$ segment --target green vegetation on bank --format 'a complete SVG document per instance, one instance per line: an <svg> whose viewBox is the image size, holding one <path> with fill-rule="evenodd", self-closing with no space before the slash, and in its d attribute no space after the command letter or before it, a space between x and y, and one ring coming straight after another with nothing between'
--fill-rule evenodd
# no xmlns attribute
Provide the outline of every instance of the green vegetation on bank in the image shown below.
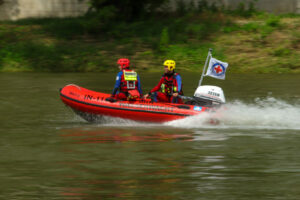
<svg viewBox="0 0 300 200"><path fill-rule="evenodd" d="M56 72L78 72L117 71L116 60L121 57L126 57L130 58L134 67L138 70L149 70L154 71L161 70L161 65L164 59L173 59L177 61L178 68L182 70L199 71L203 66L207 53L208 48L212 47L216 58L230 63L230 71L238 73L244 72L265 73L300 73L300 17L296 15L285 15L277 16L265 13L258 13L250 8L246 10L241 7L237 10L230 12L212 7L203 6L196 9L184 9L172 14L161 13L153 16L136 20L112 20L110 10L99 15L89 15L79 18L57 19L30 19L13 22L0 22L0 71L4 72L25 71Z"/></svg>

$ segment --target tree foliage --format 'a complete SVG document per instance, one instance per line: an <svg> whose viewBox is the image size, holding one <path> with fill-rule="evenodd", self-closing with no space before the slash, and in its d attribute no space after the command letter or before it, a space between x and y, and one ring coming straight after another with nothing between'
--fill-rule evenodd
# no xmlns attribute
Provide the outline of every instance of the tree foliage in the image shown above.
<svg viewBox="0 0 300 200"><path fill-rule="evenodd" d="M91 5L95 12L98 13L102 13L103 11L104 10L109 11L114 14L115 17L119 19L130 20L130 21L144 17L151 13L161 6L164 3L169 0L90 0Z"/></svg>

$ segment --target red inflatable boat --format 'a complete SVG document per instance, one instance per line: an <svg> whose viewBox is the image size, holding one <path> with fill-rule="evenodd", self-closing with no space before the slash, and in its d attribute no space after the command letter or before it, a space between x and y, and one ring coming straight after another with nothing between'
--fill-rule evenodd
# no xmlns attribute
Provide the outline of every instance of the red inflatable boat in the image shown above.
<svg viewBox="0 0 300 200"><path fill-rule="evenodd" d="M66 86L60 90L60 96L62 100L65 104L73 109L75 113L79 115L86 120L92 122L97 120L103 116L107 116L146 122L153 122L160 123L184 118L190 116L197 115L210 110L210 106L190 105L184 104L162 103L157 103L153 102L149 99L140 100L136 101L117 101L113 102L105 100L111 95L107 94L93 91L71 84Z"/></svg>

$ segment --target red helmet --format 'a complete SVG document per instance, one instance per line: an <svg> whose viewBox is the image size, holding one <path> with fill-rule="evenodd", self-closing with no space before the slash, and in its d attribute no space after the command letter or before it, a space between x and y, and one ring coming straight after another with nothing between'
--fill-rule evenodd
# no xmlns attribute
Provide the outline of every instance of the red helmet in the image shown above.
<svg viewBox="0 0 300 200"><path fill-rule="evenodd" d="M123 69L129 68L130 63L129 59L125 58L121 58L117 61L117 65L118 63L121 67Z"/></svg>

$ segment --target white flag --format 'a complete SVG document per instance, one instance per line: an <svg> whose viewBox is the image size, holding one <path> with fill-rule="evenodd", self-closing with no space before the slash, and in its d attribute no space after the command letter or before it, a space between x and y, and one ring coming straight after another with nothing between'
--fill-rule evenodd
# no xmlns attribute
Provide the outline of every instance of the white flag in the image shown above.
<svg viewBox="0 0 300 200"><path fill-rule="evenodd" d="M220 61L216 59L211 57L209 64L209 66L206 73L206 76L210 76L219 79L225 79L225 75L227 67L228 67L228 63Z"/></svg>

